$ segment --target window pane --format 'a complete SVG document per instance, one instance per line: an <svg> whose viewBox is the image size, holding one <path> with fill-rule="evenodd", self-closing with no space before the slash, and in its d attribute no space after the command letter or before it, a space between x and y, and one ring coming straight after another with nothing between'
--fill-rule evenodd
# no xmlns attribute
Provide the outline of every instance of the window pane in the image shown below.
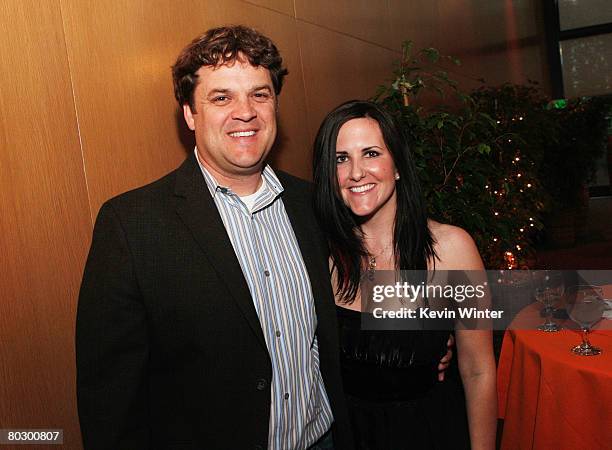
<svg viewBox="0 0 612 450"><path fill-rule="evenodd" d="M599 95L612 93L612 33L583 38L568 40L560 42L564 90L567 98L589 95Z"/></svg>
<svg viewBox="0 0 612 450"><path fill-rule="evenodd" d="M559 9L560 29L563 30L578 28L612 22L612 0L559 0Z"/></svg>

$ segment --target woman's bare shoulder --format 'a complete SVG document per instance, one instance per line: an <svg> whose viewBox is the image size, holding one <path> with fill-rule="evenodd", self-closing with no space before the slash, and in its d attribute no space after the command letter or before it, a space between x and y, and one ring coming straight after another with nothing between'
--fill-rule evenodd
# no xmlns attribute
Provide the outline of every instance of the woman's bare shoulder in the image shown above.
<svg viewBox="0 0 612 450"><path fill-rule="evenodd" d="M428 223L429 228L436 243L446 246L449 245L466 245L474 242L469 233L460 227L448 224L441 223L430 219Z"/></svg>
<svg viewBox="0 0 612 450"><path fill-rule="evenodd" d="M437 256L436 261L436 268L442 270L477 270L483 268L482 261L474 241L470 235L463 229L459 227L447 224L443 224L429 219L429 228L432 234L434 241L434 249Z"/></svg>

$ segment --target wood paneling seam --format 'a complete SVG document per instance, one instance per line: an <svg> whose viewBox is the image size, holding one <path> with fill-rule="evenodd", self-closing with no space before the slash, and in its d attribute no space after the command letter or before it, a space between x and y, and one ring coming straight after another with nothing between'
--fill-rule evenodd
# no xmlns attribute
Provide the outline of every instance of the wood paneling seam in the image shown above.
<svg viewBox="0 0 612 450"><path fill-rule="evenodd" d="M297 41L300 69L302 89L304 93L304 99L306 106L306 128L308 131L309 136L310 134L310 120L311 106L309 100L308 92L306 86L305 74L304 67L304 61L302 47L302 43L300 38L300 34L297 23L297 19L294 18L295 24L296 39ZM314 178L314 173L312 175ZM295 6L295 0L294 3Z"/></svg>
<svg viewBox="0 0 612 450"><path fill-rule="evenodd" d="M251 2L247 0L240 0L243 2L255 7L257 7L268 10L269 11L284 15L284 16L294 18L296 17L289 14L287 14L283 12L266 6ZM294 14L295 16L295 2L294 4Z"/></svg>
<svg viewBox="0 0 612 450"><path fill-rule="evenodd" d="M65 16L62 0L58 0L62 22L62 31L64 39L64 46L67 60L70 79L70 84L72 96L74 112L77 126L77 132L81 154L81 159L84 178L88 201L89 213L91 227L93 230L94 221L90 191L89 187L89 183L85 161L85 157L81 132L80 121L76 100L76 95L73 74L73 64L68 49Z"/></svg>
<svg viewBox="0 0 612 450"><path fill-rule="evenodd" d="M303 19L295 17L295 20L310 25L335 33L357 40L361 42L376 46L383 49L393 52L401 56L401 51L397 49L393 49L375 42L373 42L363 38L341 31L319 24Z"/></svg>

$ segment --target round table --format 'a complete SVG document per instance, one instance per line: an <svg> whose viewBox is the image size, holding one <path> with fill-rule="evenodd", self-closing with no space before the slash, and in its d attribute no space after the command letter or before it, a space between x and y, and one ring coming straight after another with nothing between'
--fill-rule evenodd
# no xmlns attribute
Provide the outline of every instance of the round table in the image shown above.
<svg viewBox="0 0 612 450"><path fill-rule="evenodd" d="M588 357L574 355L569 349L581 342L580 332L576 329L564 329L555 333L547 333L535 330L527 330L529 324L536 326L544 320L539 315L542 305L536 303L527 306L517 315L504 336L497 374L499 415L504 421L501 450L539 449L543 450L612 449L612 320L602 319L594 328L590 336L591 344L604 350L601 355Z"/></svg>

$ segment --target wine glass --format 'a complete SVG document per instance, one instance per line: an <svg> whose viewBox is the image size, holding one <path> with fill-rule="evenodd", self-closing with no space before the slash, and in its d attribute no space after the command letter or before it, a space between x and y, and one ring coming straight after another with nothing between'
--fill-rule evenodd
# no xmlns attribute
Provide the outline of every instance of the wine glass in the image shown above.
<svg viewBox="0 0 612 450"><path fill-rule="evenodd" d="M562 297L564 292L564 281L561 272L555 271L542 271L538 274L537 285L535 295L536 300L544 305L545 322L536 329L546 332L556 332L562 328L552 320L553 308Z"/></svg>
<svg viewBox="0 0 612 450"><path fill-rule="evenodd" d="M567 309L569 317L580 326L582 334L582 343L572 348L571 351L577 355L586 356L591 356L598 355L603 351L599 348L592 346L588 339L588 335L592 326L600 320L606 307L603 297L603 292L600 287L587 285L572 286L568 291L567 300Z"/></svg>

